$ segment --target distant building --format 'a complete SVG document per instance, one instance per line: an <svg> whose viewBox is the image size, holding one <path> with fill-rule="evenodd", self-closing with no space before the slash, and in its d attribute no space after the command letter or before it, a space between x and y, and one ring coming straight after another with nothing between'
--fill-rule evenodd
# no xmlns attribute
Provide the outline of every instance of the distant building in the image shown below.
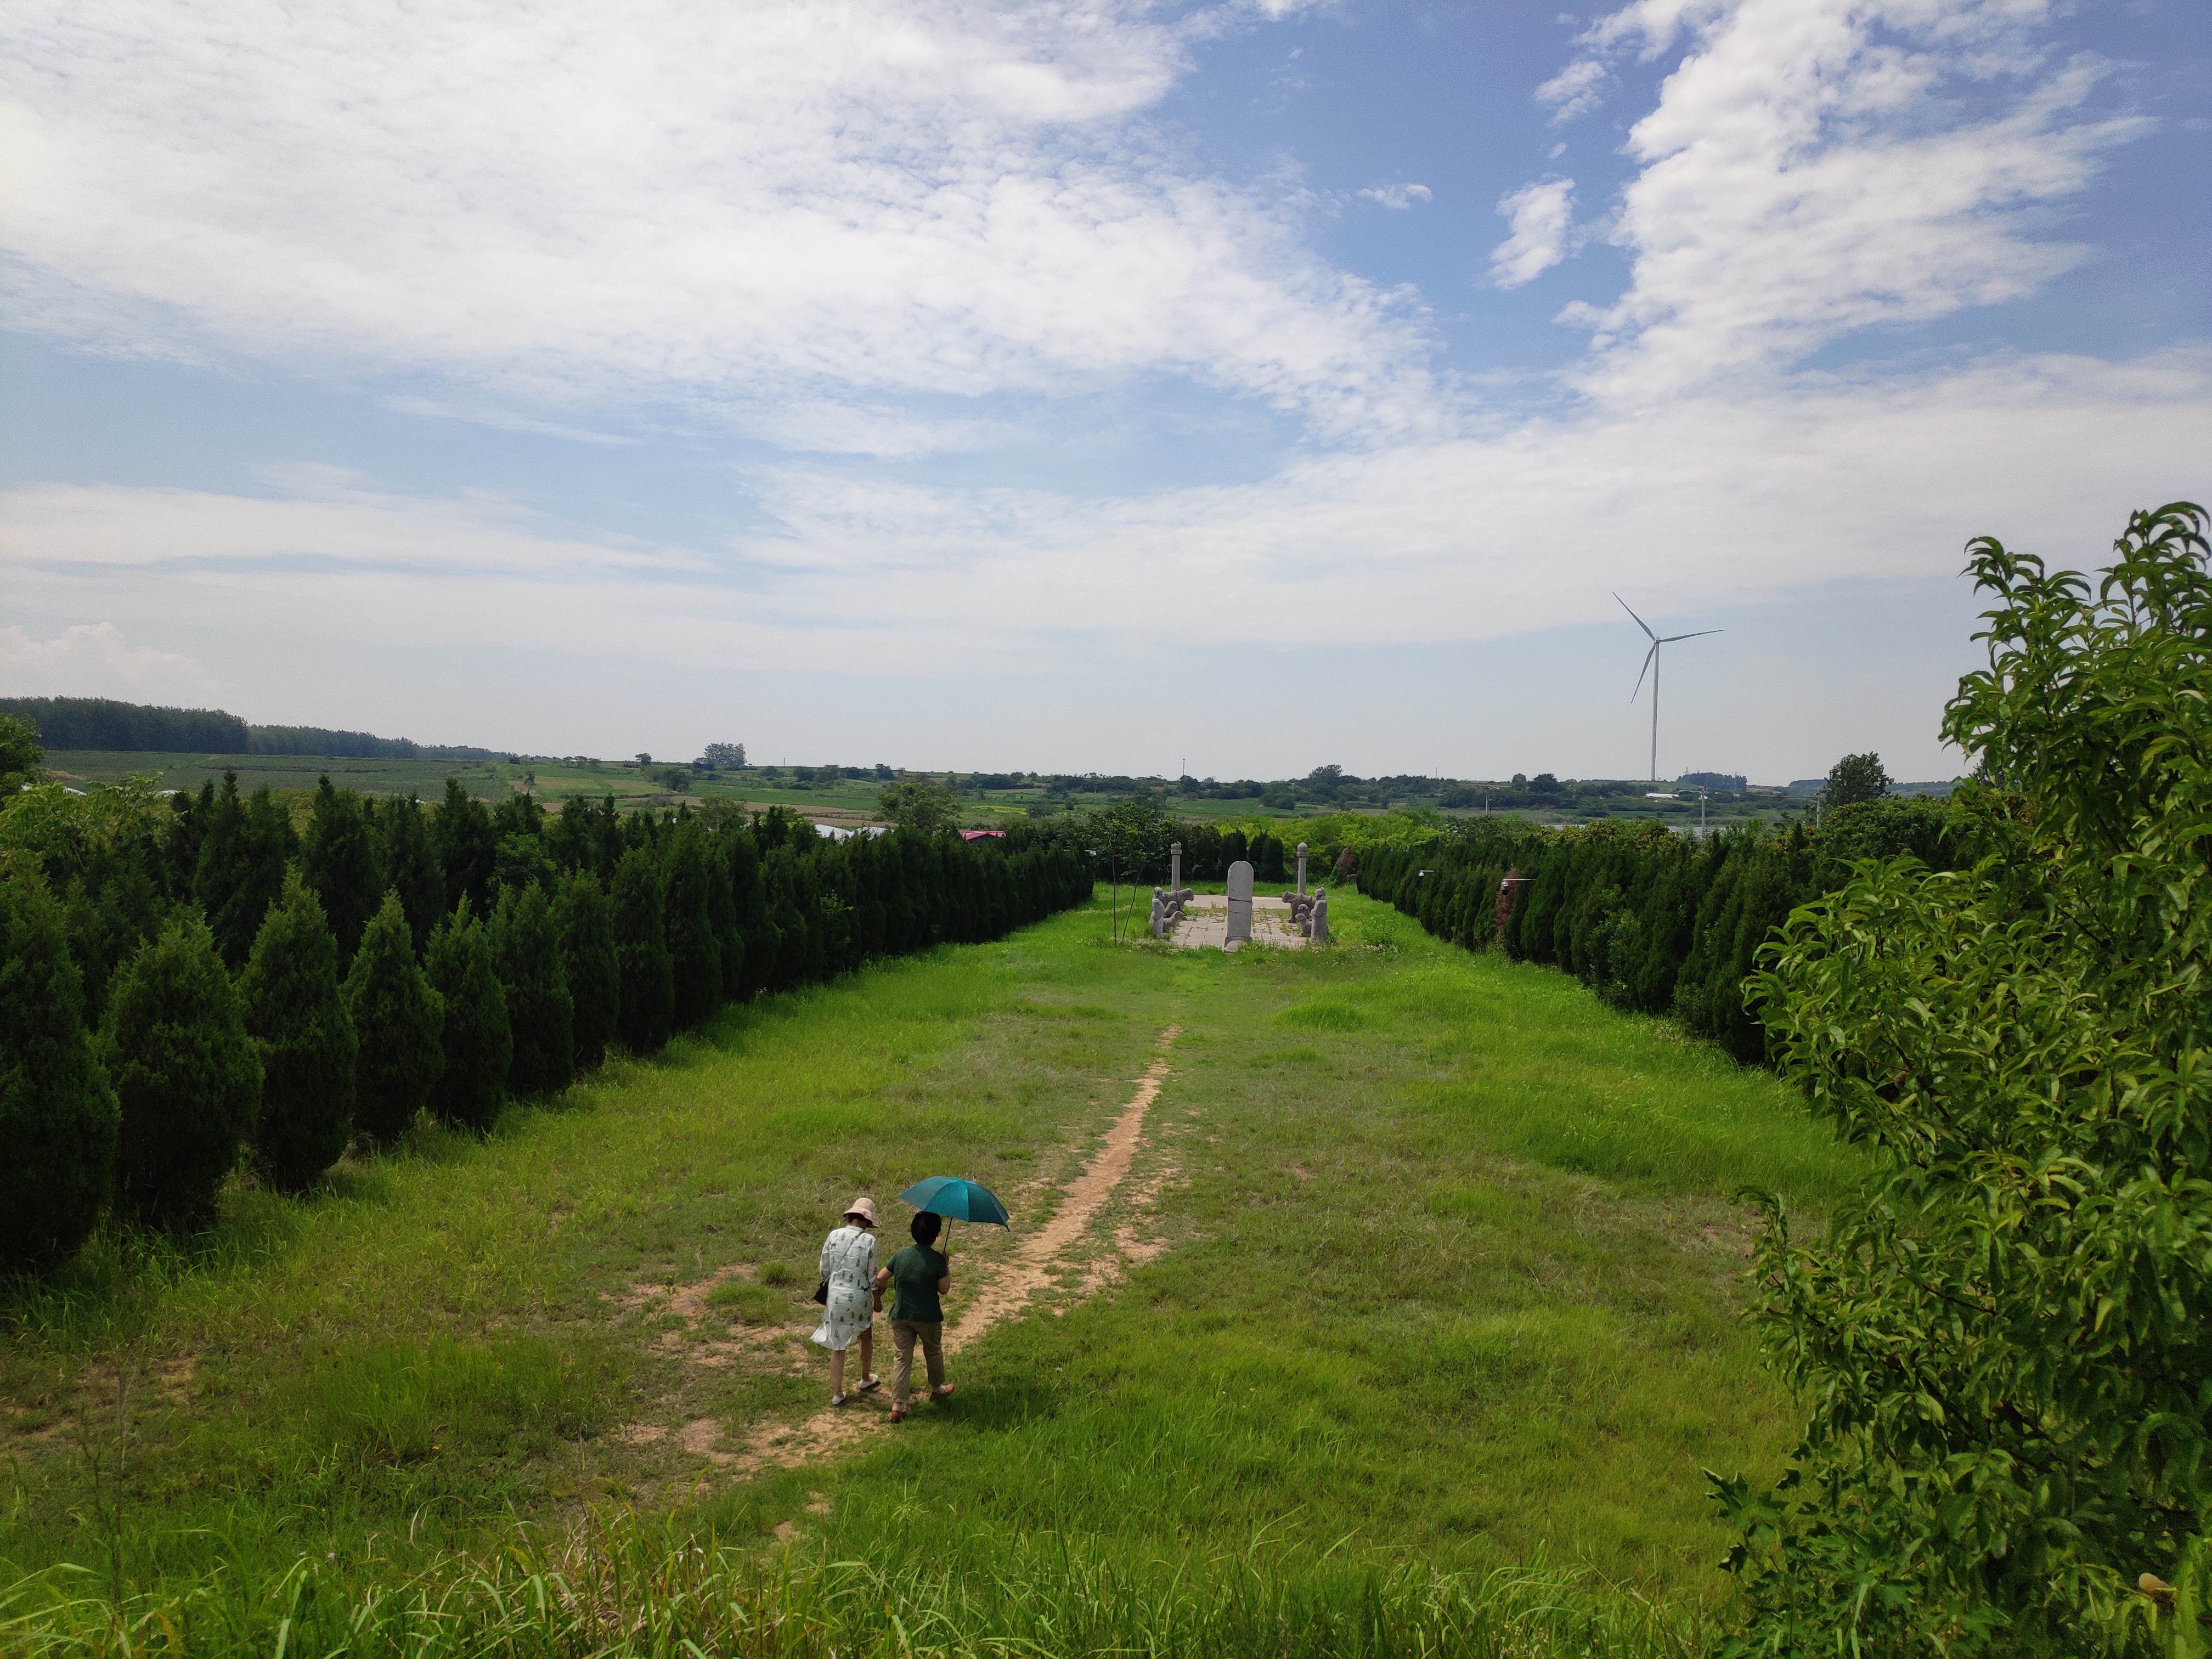
<svg viewBox="0 0 2212 1659"><path fill-rule="evenodd" d="M1000 830L980 829L968 829L958 831L963 841L972 842L984 839L1004 838L1006 832Z"/></svg>
<svg viewBox="0 0 2212 1659"><path fill-rule="evenodd" d="M1748 787L1747 775L1722 774L1716 772L1691 772L1680 775L1676 781L1681 786L1723 793L1744 793Z"/></svg>

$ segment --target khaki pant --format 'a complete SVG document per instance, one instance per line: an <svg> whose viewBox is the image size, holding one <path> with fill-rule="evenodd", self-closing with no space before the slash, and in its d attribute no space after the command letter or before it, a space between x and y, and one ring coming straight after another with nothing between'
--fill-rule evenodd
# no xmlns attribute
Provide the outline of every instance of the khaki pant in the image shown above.
<svg viewBox="0 0 2212 1659"><path fill-rule="evenodd" d="M908 1403L915 1347L918 1340L924 1355L929 1384L933 1390L943 1384L945 1373L942 1347L942 1322L920 1322L893 1319L890 1324L896 1357L891 1385L893 1405L902 1408Z"/></svg>

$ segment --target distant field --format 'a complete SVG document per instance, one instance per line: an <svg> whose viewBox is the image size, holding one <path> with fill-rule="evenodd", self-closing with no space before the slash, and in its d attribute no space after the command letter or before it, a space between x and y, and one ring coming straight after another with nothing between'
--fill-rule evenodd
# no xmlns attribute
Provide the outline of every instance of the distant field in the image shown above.
<svg viewBox="0 0 2212 1659"><path fill-rule="evenodd" d="M670 791L658 775L666 769L607 762L585 766L564 762L472 762L264 755L188 755L129 751L57 750L48 754L49 769L66 781L112 782L131 775L152 776L157 787L198 791L204 781L234 769L244 789L312 791L325 774L338 785L376 794L414 794L428 801L442 793L447 778L457 778L472 796L491 801L526 789L549 805L611 794L624 807L672 805L681 801L732 800L755 811L781 805L816 821L852 825L874 820L878 783L873 779L846 780L837 786L768 785L758 772L694 775L684 792ZM1040 787L963 795L962 822L985 826L1112 805L1123 797L1104 791L1050 798ZM1257 801L1192 799L1170 794L1160 797L1164 809L1176 817L1200 823L1292 822L1330 816L1340 810L1309 803L1291 810L1266 807ZM1695 803L1634 802L1614 805L1609 815L1617 818L1659 817L1677 826L1697 822ZM1711 826L1782 817L1777 805L1711 813ZM1508 813L1539 823L1588 822L1577 812L1533 809ZM1441 816L1455 818L1479 815L1480 809L1450 809ZM1364 806L1343 810L1364 817L1382 810ZM1397 809L1423 807L1421 800L1398 800Z"/></svg>

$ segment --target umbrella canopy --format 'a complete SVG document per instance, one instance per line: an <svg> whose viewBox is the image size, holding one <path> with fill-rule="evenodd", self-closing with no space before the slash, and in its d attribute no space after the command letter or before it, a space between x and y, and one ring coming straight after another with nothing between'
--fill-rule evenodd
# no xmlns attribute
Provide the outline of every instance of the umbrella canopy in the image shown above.
<svg viewBox="0 0 2212 1659"><path fill-rule="evenodd" d="M1008 1225L1009 1216L1003 1204L986 1187L960 1177L934 1176L922 1180L899 1194L899 1200L923 1211L933 1212L951 1219Z"/></svg>

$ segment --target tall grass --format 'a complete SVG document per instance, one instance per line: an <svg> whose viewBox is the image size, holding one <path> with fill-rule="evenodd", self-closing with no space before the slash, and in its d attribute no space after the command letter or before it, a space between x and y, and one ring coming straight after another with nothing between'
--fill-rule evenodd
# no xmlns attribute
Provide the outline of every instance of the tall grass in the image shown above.
<svg viewBox="0 0 2212 1659"><path fill-rule="evenodd" d="M59 1566L0 1589L0 1647L21 1659L247 1651L308 1659L438 1659L466 1656L742 1656L745 1659L1004 1659L1008 1656L1202 1655L1224 1659L1449 1655L1493 1659L1685 1659L1703 1643L1698 1623L1574 1574L1502 1570L1475 1576L1275 1556L1259 1547L1206 1559L1165 1560L1093 1549L1061 1534L1036 1534L980 1570L956 1571L905 1558L886 1565L793 1549L760 1551L618 1510L559 1532L518 1525L495 1551L452 1554L372 1592L350 1595L305 1555L256 1598L220 1578L119 1604L87 1590L84 1570Z"/></svg>

